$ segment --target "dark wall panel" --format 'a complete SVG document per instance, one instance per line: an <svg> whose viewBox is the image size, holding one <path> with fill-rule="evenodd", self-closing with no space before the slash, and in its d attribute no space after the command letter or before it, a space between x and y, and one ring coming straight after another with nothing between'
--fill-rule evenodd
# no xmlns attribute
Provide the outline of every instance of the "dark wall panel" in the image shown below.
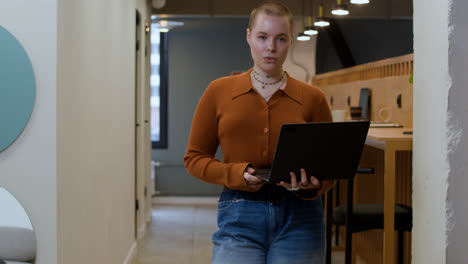
<svg viewBox="0 0 468 264"><path fill-rule="evenodd" d="M409 19L390 20L378 19L343 19L337 21L347 45L348 45L356 64L361 64L397 56L413 53L413 21ZM343 68L332 42L325 31L318 34L317 45L317 74L337 70Z"/></svg>
<svg viewBox="0 0 468 264"><path fill-rule="evenodd" d="M186 24L169 32L169 66L168 95L169 99L168 110L168 148L164 150L153 150L152 156L154 160L162 161L163 166L156 170L156 187L162 195L195 196L205 196L218 195L223 187L202 182L188 174L183 165L183 160L189 135L193 114L201 96L212 80L228 75L234 70L248 70L252 65L249 46L246 41L246 30L248 23L248 18L206 18L192 18L178 19ZM217 158L223 159L219 152Z"/></svg>

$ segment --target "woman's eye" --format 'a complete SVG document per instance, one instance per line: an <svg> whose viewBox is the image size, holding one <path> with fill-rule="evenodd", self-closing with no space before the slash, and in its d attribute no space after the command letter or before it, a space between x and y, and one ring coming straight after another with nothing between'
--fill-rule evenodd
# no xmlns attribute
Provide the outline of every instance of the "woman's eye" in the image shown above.
<svg viewBox="0 0 468 264"><path fill-rule="evenodd" d="M259 36L258 38L262 40L265 40L266 38L266 36Z"/></svg>
<svg viewBox="0 0 468 264"><path fill-rule="evenodd" d="M283 42L287 41L286 38L279 38L280 41Z"/></svg>

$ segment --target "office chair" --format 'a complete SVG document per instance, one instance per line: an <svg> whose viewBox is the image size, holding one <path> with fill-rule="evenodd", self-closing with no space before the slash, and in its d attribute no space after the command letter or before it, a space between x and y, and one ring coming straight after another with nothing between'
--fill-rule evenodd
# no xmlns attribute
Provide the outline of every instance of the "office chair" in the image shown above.
<svg viewBox="0 0 468 264"><path fill-rule="evenodd" d="M346 227L345 238L345 264L351 264L352 256L352 234L365 231L384 228L384 208L383 204L357 204L353 205L353 192L355 175L347 177L346 206L338 206L332 209L333 199L333 189L329 190L327 194L326 209L326 249L325 256L326 264L331 264L331 229L333 225ZM396 203L395 208L395 228L398 232L398 263L403 264L403 231L411 231L412 227L412 207ZM358 168L357 174L374 174L374 168ZM337 183L334 188L339 185ZM336 231L338 234L338 227Z"/></svg>

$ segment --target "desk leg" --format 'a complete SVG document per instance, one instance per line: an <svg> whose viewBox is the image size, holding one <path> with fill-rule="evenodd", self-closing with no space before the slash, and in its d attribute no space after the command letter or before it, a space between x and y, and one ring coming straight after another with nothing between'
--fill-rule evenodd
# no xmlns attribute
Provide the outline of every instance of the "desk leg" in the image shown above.
<svg viewBox="0 0 468 264"><path fill-rule="evenodd" d="M383 248L383 264L395 264L395 239L394 222L395 214L394 216L395 204L395 176L396 154L396 147L391 142L387 142L385 147L384 178L384 225Z"/></svg>

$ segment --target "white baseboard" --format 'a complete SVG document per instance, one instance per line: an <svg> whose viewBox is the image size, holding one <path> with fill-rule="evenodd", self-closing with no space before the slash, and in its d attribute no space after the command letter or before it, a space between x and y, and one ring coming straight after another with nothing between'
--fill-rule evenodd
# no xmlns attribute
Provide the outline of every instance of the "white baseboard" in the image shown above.
<svg viewBox="0 0 468 264"><path fill-rule="evenodd" d="M144 237L144 234L145 236L147 226L145 222L138 230L137 233L137 239L139 239L143 237Z"/></svg>
<svg viewBox="0 0 468 264"><path fill-rule="evenodd" d="M137 246L137 242L135 240L131 247L129 252L123 264L132 264L136 255Z"/></svg>
<svg viewBox="0 0 468 264"><path fill-rule="evenodd" d="M164 204L171 205L216 205L219 199L219 197L180 197L162 196L152 197L152 203L160 205Z"/></svg>

